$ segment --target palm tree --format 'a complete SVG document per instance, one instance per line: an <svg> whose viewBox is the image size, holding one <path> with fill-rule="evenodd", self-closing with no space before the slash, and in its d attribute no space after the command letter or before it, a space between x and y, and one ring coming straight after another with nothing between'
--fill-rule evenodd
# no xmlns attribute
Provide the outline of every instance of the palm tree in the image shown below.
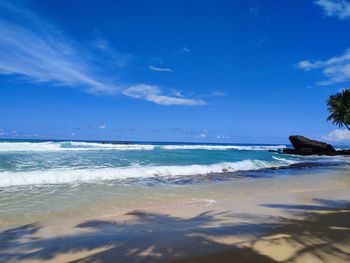
<svg viewBox="0 0 350 263"><path fill-rule="evenodd" d="M350 131L350 89L344 89L343 91L336 93L338 94L332 95L330 96L327 102L328 107L328 111L331 113L328 117L327 119L328 121L332 121L332 123L338 125L340 128L344 126Z"/></svg>

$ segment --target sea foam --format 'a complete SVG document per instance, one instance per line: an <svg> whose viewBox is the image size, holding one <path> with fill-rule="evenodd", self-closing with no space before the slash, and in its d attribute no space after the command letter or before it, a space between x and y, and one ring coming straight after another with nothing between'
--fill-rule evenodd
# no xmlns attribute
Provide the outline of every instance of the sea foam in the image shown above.
<svg viewBox="0 0 350 263"><path fill-rule="evenodd" d="M152 150L156 147L153 145L129 144L111 144L83 142L38 142L34 143L30 142L0 142L0 152L42 152L65 151L83 151L106 150L117 150L121 151L140 150Z"/></svg>
<svg viewBox="0 0 350 263"><path fill-rule="evenodd" d="M284 145L278 145L274 146L266 145L259 145L255 146L255 145L251 146L231 145L165 145L160 147L163 149L170 150L251 150L255 151L262 150L266 151L267 150L276 150L286 148L286 146Z"/></svg>
<svg viewBox="0 0 350 263"><path fill-rule="evenodd" d="M62 184L81 182L91 182L105 180L119 180L131 178L171 177L176 176L203 175L215 173L223 173L240 171L257 170L266 168L270 168L282 166L290 164L289 162L281 160L277 162L270 162L258 160L242 160L244 161L232 162L225 162L213 164L203 165L196 164L192 165L175 166L144 166L89 169L72 169L40 170L20 172L18 171L6 171L0 172L0 187L16 186L23 185L39 185Z"/></svg>
<svg viewBox="0 0 350 263"><path fill-rule="evenodd" d="M228 150L249 150L253 151L274 150L285 148L287 147L284 145L278 145L274 146L266 145L257 146L231 145L162 145L140 144L121 144L103 143L66 141L68 142L0 142L0 152L44 152L67 151L94 151L103 150L126 151L148 151L157 149L168 150L215 150L219 151Z"/></svg>

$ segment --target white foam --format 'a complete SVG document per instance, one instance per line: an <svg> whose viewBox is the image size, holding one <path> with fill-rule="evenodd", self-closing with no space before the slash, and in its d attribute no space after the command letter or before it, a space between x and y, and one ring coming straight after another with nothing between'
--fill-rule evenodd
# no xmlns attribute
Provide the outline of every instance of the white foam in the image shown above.
<svg viewBox="0 0 350 263"><path fill-rule="evenodd" d="M164 145L166 146L161 146L162 149L171 150L256 150L254 151L262 150L266 151L267 150L276 150L286 148L286 146L284 145L270 146L271 145L253 146L246 146L226 145Z"/></svg>
<svg viewBox="0 0 350 263"><path fill-rule="evenodd" d="M28 142L0 142L0 152L42 152L65 151L83 151L106 150L131 151L132 150L152 150L156 147L153 145L125 144L105 144L101 143L79 142L38 142L34 143Z"/></svg>
<svg viewBox="0 0 350 263"><path fill-rule="evenodd" d="M290 165L298 163L298 161L294 160L292 160L284 158L273 156L272 157L273 159L286 164L286 165Z"/></svg>
<svg viewBox="0 0 350 263"><path fill-rule="evenodd" d="M48 142L33 143L29 142L1 142L0 145L0 152L4 152L29 151L41 151L39 152L46 151L59 151L61 146L58 143Z"/></svg>
<svg viewBox="0 0 350 263"><path fill-rule="evenodd" d="M157 146L153 145L135 144L121 144L101 143L81 142L70 142L70 145L73 147L68 149L95 150L104 150L102 149L109 150L152 150Z"/></svg>
<svg viewBox="0 0 350 263"><path fill-rule="evenodd" d="M194 175L204 175L214 173L219 173L240 171L255 170L276 167L283 165L283 162L269 162L257 160L242 160L244 161L232 162L227 162L205 165L166 166L148 166L111 168L91 169L64 169L18 172L14 172L6 171L0 172L0 187L16 186L21 185L63 184L81 182L91 182L95 181L119 179L138 178L148 178L157 176L164 177Z"/></svg>
<svg viewBox="0 0 350 263"><path fill-rule="evenodd" d="M0 152L42 152L65 151L89 151L104 150L127 151L134 151L153 150L157 148L165 150L252 150L256 151L267 150L275 150L285 148L287 147L285 145L269 146L271 145L261 146L246 146L224 145L167 145L133 144L117 144L105 143L83 142L77 142L74 141L70 142L0 142Z"/></svg>

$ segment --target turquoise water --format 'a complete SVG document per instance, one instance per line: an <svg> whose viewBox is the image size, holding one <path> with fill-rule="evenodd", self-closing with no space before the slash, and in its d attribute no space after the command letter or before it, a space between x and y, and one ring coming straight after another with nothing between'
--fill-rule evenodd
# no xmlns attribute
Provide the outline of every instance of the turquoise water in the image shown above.
<svg viewBox="0 0 350 263"><path fill-rule="evenodd" d="M132 179L183 177L197 175L206 176L212 174L232 174L244 171L257 171L263 169L285 167L301 164L317 164L321 165L330 164L335 165L347 162L347 158L337 157L300 157L281 155L268 150L284 149L287 145L234 145L210 144L136 143L120 144L116 143L86 142L28 141L0 141L0 188L6 187L38 185L54 185L75 183L92 183L110 181L120 181Z"/></svg>
<svg viewBox="0 0 350 263"><path fill-rule="evenodd" d="M282 155L268 150L276 150L287 147L283 145L241 145L166 143L136 143L124 144L93 142L21 141L2 141L0 143L0 226L21 223L32 222L46 218L52 218L94 213L99 214L103 211L125 212L132 207L149 206L163 202L203 200L204 204L226 193L216 188L216 183L224 183L225 189L230 189L237 194L242 194L253 186L258 188L261 183L260 191L266 187L264 178L269 178L272 190L290 186L294 179L287 179L298 175L306 181L299 186L320 184L320 177L307 179L307 175L324 170L333 183L333 172L349 165L350 158L342 157L320 157L314 156L306 157ZM331 184L326 180L325 185Z"/></svg>

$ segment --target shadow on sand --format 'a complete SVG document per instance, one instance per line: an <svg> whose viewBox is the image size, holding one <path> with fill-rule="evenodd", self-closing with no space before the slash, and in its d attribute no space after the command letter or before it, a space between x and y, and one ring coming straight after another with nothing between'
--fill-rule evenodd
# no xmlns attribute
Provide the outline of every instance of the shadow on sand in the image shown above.
<svg viewBox="0 0 350 263"><path fill-rule="evenodd" d="M188 219L136 211L129 213L135 220L124 222L94 220L83 222L75 226L80 231L67 235L50 238L44 238L37 234L42 230L42 226L35 224L30 224L0 232L0 262L20 262L30 260L53 260L60 262L56 257L65 254L72 254L80 252L90 252L78 258L71 257L71 262L263 262L350 262L350 203L345 201L315 200L316 205L267 204L263 205L275 209L281 209L286 210L302 219L290 219L283 217L248 214L218 213L208 211ZM233 219L238 219L238 223L233 223Z"/></svg>

